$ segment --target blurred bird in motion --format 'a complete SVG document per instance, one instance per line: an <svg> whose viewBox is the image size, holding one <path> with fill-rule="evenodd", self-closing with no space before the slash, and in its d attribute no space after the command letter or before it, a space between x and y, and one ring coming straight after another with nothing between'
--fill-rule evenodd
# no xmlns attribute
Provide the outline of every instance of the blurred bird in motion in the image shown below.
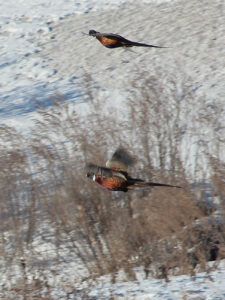
<svg viewBox="0 0 225 300"><path fill-rule="evenodd" d="M179 186L171 185L167 184L150 182L145 182L144 180L130 177L127 171L129 166L133 165L135 160L131 157L127 151L122 148L118 148L110 159L106 163L106 167L99 166L94 164L87 165L88 170L87 177L91 179L98 184L112 191L121 191L126 192L131 189L137 188L141 188L159 186L178 188L182 188Z"/></svg>
<svg viewBox="0 0 225 300"><path fill-rule="evenodd" d="M96 37L96 39L98 39L102 45L108 48L128 47L138 46L141 47L148 47L163 48L167 48L169 47L164 47L146 44L144 43L140 43L131 41L117 34L109 33L101 33L94 30L90 30L89 33L90 36Z"/></svg>

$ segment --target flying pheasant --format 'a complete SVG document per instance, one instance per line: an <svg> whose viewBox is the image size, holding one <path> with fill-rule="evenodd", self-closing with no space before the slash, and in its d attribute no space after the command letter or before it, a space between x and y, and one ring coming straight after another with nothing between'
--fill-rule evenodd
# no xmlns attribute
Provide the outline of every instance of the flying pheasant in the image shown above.
<svg viewBox="0 0 225 300"><path fill-rule="evenodd" d="M137 188L141 188L153 186L159 186L180 188L180 186L177 186L166 184L150 182L145 182L144 180L130 177L127 172L128 166L129 166L134 164L134 160L122 147L116 150L111 159L106 162L106 167L99 166L92 164L88 164L88 172L86 176L91 179L98 184L101 185L109 190L114 191L121 191L126 192L131 189Z"/></svg>
<svg viewBox="0 0 225 300"><path fill-rule="evenodd" d="M94 30L90 30L89 33L90 36L96 37L96 39L98 39L102 45L108 48L128 47L138 46L145 47L165 48L167 48L168 47L163 47L141 43L131 41L119 35L111 33L101 33Z"/></svg>

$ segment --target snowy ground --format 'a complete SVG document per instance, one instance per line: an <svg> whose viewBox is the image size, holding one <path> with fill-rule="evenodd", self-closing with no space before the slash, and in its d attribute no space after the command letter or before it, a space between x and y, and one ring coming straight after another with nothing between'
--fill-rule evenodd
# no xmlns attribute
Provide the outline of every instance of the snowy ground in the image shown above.
<svg viewBox="0 0 225 300"><path fill-rule="evenodd" d="M85 1L79 2L59 0L56 6L54 1L20 1L13 5L10 1L0 5L1 12L0 37L1 42L0 55L0 87L1 93L0 116L2 122L24 129L30 125L36 108L34 99L48 103L50 97L58 92L64 95L69 102L78 103L84 100L82 88L84 82L89 80L96 97L101 100L105 107L112 105L112 109L123 110L132 95L132 82L139 82L140 86L143 80L153 77L158 78L161 86L166 89L169 82L176 82L176 101L180 100L185 108L181 127L185 128L186 135L181 145L183 157L196 155L196 138L190 138L190 129L198 133L197 140L202 139L204 143L208 143L209 152L214 153L214 144L211 137L215 134L214 129L202 127L199 114L205 110L210 111L215 120L216 134L222 141L225 135L225 128L222 124L225 111L224 99L225 89L225 50L223 46L225 29L224 19L225 5L223 0L211 1L199 1L195 0L185 1L156 1L151 0L139 1ZM84 35L89 29L118 33L132 40L171 47L167 49L154 49L136 48L131 51L122 49L109 50L105 48L97 41L91 37ZM186 93L192 93L193 99L186 105ZM225 154L223 150L220 159L225 160ZM85 106L80 105L80 111L84 110ZM136 79L142 73L142 79ZM106 110L106 117L111 108ZM202 166L206 165L203 158Z"/></svg>
<svg viewBox="0 0 225 300"><path fill-rule="evenodd" d="M23 128L30 125L36 109L34 99L47 102L50 96L58 92L64 95L68 100L79 103L82 99L82 82L87 76L91 77L92 85L98 97L104 102L116 104L119 109L126 100L126 96L132 92L131 84L140 72L147 78L153 76L160 76L161 84L174 79L181 88L179 97L182 97L182 85L187 85L199 101L193 104L194 108L190 120L197 120L199 111L206 107L216 107L221 107L221 118L224 117L225 73L225 50L224 46L225 26L224 18L225 12L225 2L221 0L212 1L208 0L173 1L151 0L134 1L122 0L84 0L80 1L68 0L41 0L37 1L31 0L9 0L0 2L0 122ZM203 274L199 274L193 282L186 276L172 277L169 283L159 280L142 280L138 283L128 283L118 284L112 287L108 285L93 290L92 295L100 299L99 294L106 300L111 288L118 299L225 299L225 273L224 268L210 274L211 280ZM170 49L136 49L132 52L121 49L111 50L105 48L92 38L82 34L90 29L106 32L118 33L132 40L170 47Z"/></svg>
<svg viewBox="0 0 225 300"><path fill-rule="evenodd" d="M0 82L1 96L0 115L2 121L35 111L33 98L45 101L57 91L61 92L70 100L76 100L80 96L79 85L79 79L87 75L92 76L97 87L102 91L108 90L108 97L110 102L110 93L117 88L122 92L129 90L128 83L135 79L136 72L141 69L145 76L151 76L158 75L159 69L165 81L172 78L179 83L190 76L192 89L199 95L205 98L205 104L217 102L224 96L225 65L225 50L223 46L223 40L225 29L223 18L225 11L224 1L168 1L157 1L151 0L145 1L85 1L79 2L59 0L56 6L54 1L30 1L22 0L15 3L11 0L0 4L0 37L1 42L0 55ZM136 49L132 52L121 49L110 50L103 47L91 37L85 36L81 32L87 32L91 28L102 31L119 33L128 38L138 41L171 47L171 49Z"/></svg>
<svg viewBox="0 0 225 300"><path fill-rule="evenodd" d="M96 297L96 299L110 299L110 290L116 299L150 300L151 299L164 300L168 299L175 300L183 299L192 300L220 300L225 299L224 279L225 273L224 269L214 272L209 273L211 274L199 273L197 276L190 279L190 276L173 276L169 282L165 282L165 280L149 279L143 279L135 282L119 283L112 286L108 285L101 287L99 292L97 287L90 295Z"/></svg>
<svg viewBox="0 0 225 300"><path fill-rule="evenodd" d="M35 1L21 0L17 1L9 0L9 1L0 3L0 41L1 45L0 50L0 90L1 94L0 103L0 115L1 123L3 122L11 125L24 126L25 116L29 118L29 113L33 112L36 108L34 99L41 101L48 101L49 97L57 92L61 92L67 99L76 101L80 94L76 76L61 76L56 68L49 66L44 55L38 55L44 48L40 40L45 38L48 39L54 25L70 15L74 14L77 16L85 14L91 11L102 10L109 10L117 7L121 7L126 1L110 1L106 3L102 0L88 1L72 1L60 0L56 2L51 0L45 1Z"/></svg>

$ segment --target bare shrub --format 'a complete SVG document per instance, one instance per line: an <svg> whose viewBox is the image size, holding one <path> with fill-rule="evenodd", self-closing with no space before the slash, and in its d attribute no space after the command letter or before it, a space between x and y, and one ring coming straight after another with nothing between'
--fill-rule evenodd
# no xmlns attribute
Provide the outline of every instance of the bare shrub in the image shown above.
<svg viewBox="0 0 225 300"><path fill-rule="evenodd" d="M142 90L126 102L126 113L118 112L109 115L102 109L102 103L89 92L89 96L93 100L86 106L91 111L81 115L79 111L79 106L68 103L63 99L56 99L50 108L41 107L31 135L26 136L9 127L1 128L1 162L0 178L1 238L0 251L4 258L5 282L10 278L10 273L15 272L15 276L9 281L12 287L20 289L23 296L29 298L29 290L35 295L52 298L56 287L68 293L76 294L83 281L93 282L101 275L110 274L112 282L116 280L120 271L123 269L128 279L135 279L135 267L142 266L146 275L150 274L168 280L171 273L194 273L197 266L206 271L208 261L224 258L224 224L216 214L218 205L209 205L204 193L198 193L202 186L199 182L200 167L195 167L197 171L194 186L186 169L188 163L182 156L183 128L180 124L184 107L177 97L175 83L171 81L172 89L170 99L166 99L165 92L154 77L150 79ZM140 178L179 185L183 189L161 188L138 190L130 193L110 192L94 184L85 177L85 163L90 162L103 164L117 147L121 144L136 155L137 163L131 172ZM224 211L224 171L219 160L209 156L211 179L208 188L211 196L210 201L218 197L220 212ZM62 275L68 267L69 275ZM192 93L186 93L190 98ZM171 101L169 106L166 100ZM18 280L21 275L23 280Z"/></svg>

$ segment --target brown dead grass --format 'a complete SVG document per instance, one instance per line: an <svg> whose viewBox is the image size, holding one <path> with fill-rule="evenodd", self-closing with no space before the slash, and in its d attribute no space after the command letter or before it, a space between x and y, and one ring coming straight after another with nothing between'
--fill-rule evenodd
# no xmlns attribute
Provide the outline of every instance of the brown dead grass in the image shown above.
<svg viewBox="0 0 225 300"><path fill-rule="evenodd" d="M135 279L135 267L142 266L146 276L150 275L169 280L169 274L193 273L198 269L207 270L207 262L211 260L217 261L224 257L225 228L221 218L224 214L225 201L224 178L224 166L220 160L209 157L211 172L210 192L219 199L219 205L215 206L208 203L203 193L198 193L199 189L193 188L180 157L179 146L181 135L178 125L181 107L171 111L158 99L163 91L154 89L156 85L146 83L146 88L142 90L138 107L132 99L128 107L128 119L121 123L116 122L113 115L105 117L98 109L100 105L97 100L93 100L91 118L82 119L79 115L77 105L72 108L62 99L58 99L50 109L40 108L39 115L31 136L25 136L8 127L1 128L1 137L0 204L1 213L0 252L4 258L2 272L7 269L9 278L15 264L19 262L23 279L18 285L29 300L27 289L33 289L37 293L44 289L50 300L50 292L54 287L48 283L48 273L51 265L52 274L60 272L62 263L69 263L78 257L87 274L77 273L75 286L79 286L84 279L94 280L103 274L111 274L112 281L116 280L118 272L123 269L128 279ZM138 158L136 167L132 170L133 174L156 181L180 185L183 189L163 188L155 188L142 191L134 191L126 194L119 192L112 193L94 184L85 177L85 163L90 162L104 164L110 149L115 150L116 145L121 145L123 140L123 146L134 150L134 155ZM50 239L54 247L55 255L48 267L43 267L44 252L37 262L35 242L39 238L41 243ZM215 217L214 213L219 207L221 216ZM62 249L69 251L69 255L63 256ZM129 128L132 128L132 138L129 139ZM21 257L26 258L21 266ZM68 284L62 283L65 289Z"/></svg>

